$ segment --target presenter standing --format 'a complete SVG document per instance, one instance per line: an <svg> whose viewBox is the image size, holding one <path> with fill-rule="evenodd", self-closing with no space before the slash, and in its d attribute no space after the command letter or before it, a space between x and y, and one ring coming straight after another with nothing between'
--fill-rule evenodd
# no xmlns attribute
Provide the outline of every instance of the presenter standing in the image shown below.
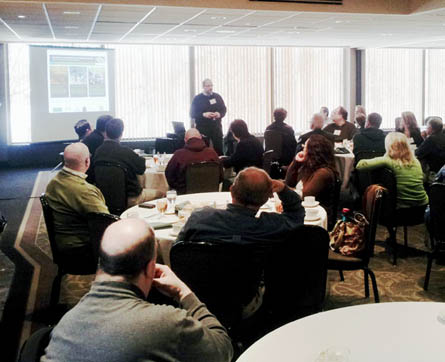
<svg viewBox="0 0 445 362"><path fill-rule="evenodd" d="M223 147L222 143L223 137L221 119L226 115L226 107L222 98L219 94L213 92L213 83L209 78L202 81L203 92L195 96L192 102L190 114L191 118L195 120L195 126L200 132L202 134L208 137L213 142L213 147L218 154L219 155L223 155L222 151Z"/></svg>

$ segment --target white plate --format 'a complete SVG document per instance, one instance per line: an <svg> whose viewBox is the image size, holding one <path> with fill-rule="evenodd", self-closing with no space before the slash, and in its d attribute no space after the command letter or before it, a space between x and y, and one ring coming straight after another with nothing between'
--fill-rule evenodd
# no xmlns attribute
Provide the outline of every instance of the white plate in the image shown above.
<svg viewBox="0 0 445 362"><path fill-rule="evenodd" d="M304 201L303 200L302 205L303 207L308 208L313 208L318 206L319 204L319 202L317 201L313 202L315 203L309 204Z"/></svg>

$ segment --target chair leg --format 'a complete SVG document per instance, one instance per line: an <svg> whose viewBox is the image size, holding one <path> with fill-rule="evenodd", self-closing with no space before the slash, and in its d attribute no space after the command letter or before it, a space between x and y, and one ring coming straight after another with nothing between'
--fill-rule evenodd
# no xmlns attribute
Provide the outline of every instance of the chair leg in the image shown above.
<svg viewBox="0 0 445 362"><path fill-rule="evenodd" d="M408 229L406 225L403 226L404 238L404 244L406 250L408 247Z"/></svg>
<svg viewBox="0 0 445 362"><path fill-rule="evenodd" d="M393 265L397 265L397 228L395 227L386 226L389 233L389 244L388 242L389 251L393 253Z"/></svg>
<svg viewBox="0 0 445 362"><path fill-rule="evenodd" d="M339 274L341 282L342 281L344 281L344 275L342 270L339 270Z"/></svg>
<svg viewBox="0 0 445 362"><path fill-rule="evenodd" d="M427 267L425 276L423 289L427 292L428 288L432 264L434 257L434 253L429 253L428 256Z"/></svg>
<svg viewBox="0 0 445 362"><path fill-rule="evenodd" d="M368 273L371 278L372 286L373 286L373 290L375 301L375 303L379 303L379 294L376 280L374 272L371 269L367 268L366 269Z"/></svg>
<svg viewBox="0 0 445 362"><path fill-rule="evenodd" d="M367 269L364 269L364 279L365 293L365 297L368 298L369 298L369 283L368 274L369 274Z"/></svg>
<svg viewBox="0 0 445 362"><path fill-rule="evenodd" d="M51 308L54 308L58 304L60 293L61 286L61 282L63 274L58 272L53 282L52 287L50 300L50 304Z"/></svg>

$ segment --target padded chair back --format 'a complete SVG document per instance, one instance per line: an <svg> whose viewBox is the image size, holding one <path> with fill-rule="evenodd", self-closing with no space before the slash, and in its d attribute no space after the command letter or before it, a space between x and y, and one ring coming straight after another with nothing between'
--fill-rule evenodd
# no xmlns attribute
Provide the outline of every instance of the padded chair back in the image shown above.
<svg viewBox="0 0 445 362"><path fill-rule="evenodd" d="M355 156L355 163L358 163L360 160L365 159L371 159L382 156L386 153L385 152L371 151L360 151L362 152L357 152Z"/></svg>
<svg viewBox="0 0 445 362"><path fill-rule="evenodd" d="M378 184L386 188L387 191L384 195L382 202L381 211L379 220L379 224L392 226L395 221L395 213L397 201L397 184L396 179L394 174L391 169L385 168L381 168L374 170L371 174L371 179L373 184Z"/></svg>
<svg viewBox="0 0 445 362"><path fill-rule="evenodd" d="M118 163L102 161L94 162L94 170L96 186L100 189L104 197L109 210L113 214L119 215L127 209L127 170L125 167Z"/></svg>
<svg viewBox="0 0 445 362"><path fill-rule="evenodd" d="M175 152L177 148L177 143L175 139L169 138L156 138L155 141L155 152L163 154L161 153L171 154Z"/></svg>
<svg viewBox="0 0 445 362"><path fill-rule="evenodd" d="M429 198L430 208L430 215L432 236L436 242L441 242L445 245L445 183L436 182L431 185Z"/></svg>
<svg viewBox="0 0 445 362"><path fill-rule="evenodd" d="M263 153L263 168L270 176L271 169L271 165L273 161L274 157L274 150L272 149L269 150Z"/></svg>
<svg viewBox="0 0 445 362"><path fill-rule="evenodd" d="M266 288L264 302L271 314L274 321L277 326L308 315L321 311L324 301L326 289L327 269L329 237L328 232L319 226L302 225L291 233L286 241L276 244L269 252L264 275Z"/></svg>
<svg viewBox="0 0 445 362"><path fill-rule="evenodd" d="M38 330L31 335L27 340L22 347L19 355L18 362L39 362L44 353L45 349L48 345L50 341L50 334L54 327L45 327Z"/></svg>
<svg viewBox="0 0 445 362"><path fill-rule="evenodd" d="M374 249L377 226L379 222L383 198L386 191L385 189L379 185L370 185L366 190L363 196L363 211L365 216L369 223L366 227L365 232L365 241L366 245L364 255L363 253L362 257L367 265L370 257L374 254Z"/></svg>
<svg viewBox="0 0 445 362"><path fill-rule="evenodd" d="M51 250L54 264L59 264L60 260L59 251L56 243L55 236L55 230L53 210L51 208L48 202L46 195L43 193L40 197L40 201L42 206L43 214L46 226L48 236Z"/></svg>
<svg viewBox="0 0 445 362"><path fill-rule="evenodd" d="M90 236L90 240L93 250L93 254L98 261L98 251L100 246L100 242L104 233L106 228L110 225L116 221L120 220L120 217L112 214L98 213L88 213L87 215L88 223L88 227Z"/></svg>
<svg viewBox="0 0 445 362"><path fill-rule="evenodd" d="M265 131L264 135L265 147L265 151L272 150L273 150L273 160L278 160L281 158L282 152L282 134L278 132L271 130L267 130L269 131Z"/></svg>
<svg viewBox="0 0 445 362"><path fill-rule="evenodd" d="M215 162L201 162L197 163L193 163L186 168L186 194L206 192L215 192L219 191L219 187L221 171L221 167L219 163Z"/></svg>
<svg viewBox="0 0 445 362"><path fill-rule="evenodd" d="M242 306L248 304L256 294L263 269L262 254L256 247L237 244L217 242L178 242L173 245L170 254L172 270L191 288L198 297L218 319L225 327L229 328L241 320Z"/></svg>
<svg viewBox="0 0 445 362"><path fill-rule="evenodd" d="M336 177L334 186L332 191L330 194L331 199L330 200L329 205L330 207L328 211L328 230L331 230L337 221L339 204L340 200L340 196L342 181L338 178Z"/></svg>

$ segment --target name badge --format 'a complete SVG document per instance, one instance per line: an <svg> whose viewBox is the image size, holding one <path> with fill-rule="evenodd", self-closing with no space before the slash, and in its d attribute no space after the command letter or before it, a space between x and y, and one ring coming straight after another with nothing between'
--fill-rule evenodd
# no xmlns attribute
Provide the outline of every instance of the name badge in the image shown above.
<svg viewBox="0 0 445 362"><path fill-rule="evenodd" d="M212 105L217 103L215 98L213 98L209 100L210 104L212 104Z"/></svg>
<svg viewBox="0 0 445 362"><path fill-rule="evenodd" d="M336 136L339 136L341 134L341 130L334 130L334 133L332 133Z"/></svg>

